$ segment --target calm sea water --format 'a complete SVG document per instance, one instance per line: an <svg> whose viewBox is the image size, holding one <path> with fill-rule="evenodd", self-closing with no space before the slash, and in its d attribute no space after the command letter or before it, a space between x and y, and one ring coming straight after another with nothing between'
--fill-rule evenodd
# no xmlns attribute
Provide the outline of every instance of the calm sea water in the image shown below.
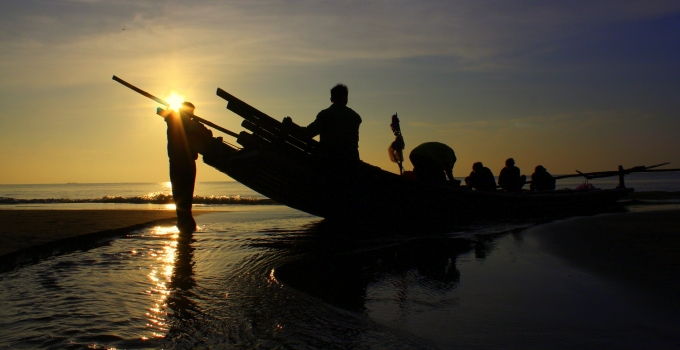
<svg viewBox="0 0 680 350"><path fill-rule="evenodd" d="M282 206L240 206L237 211L208 213L197 217L201 230L189 238L180 238L175 227L161 226L133 232L126 237L104 242L98 247L59 256L0 275L0 349L37 348L65 349L102 348L133 349L153 348L202 349L415 349L490 348L613 349L672 348L680 343L680 307L673 301L660 305L659 299L580 270L541 250L536 239L521 230L530 224L482 224L448 232L407 231L362 227L333 227L316 218Z"/></svg>
<svg viewBox="0 0 680 350"><path fill-rule="evenodd" d="M169 181L157 183L107 183L99 184L95 183L7 185L0 185L0 204L27 204L50 203L77 204L157 204L161 202L171 202L171 189ZM222 182L197 182L194 195L200 198L194 202L200 205L214 205L216 198L232 199L240 199L239 204L260 204L266 197L234 181ZM665 173L634 173L626 177L626 186L641 192L652 191L680 191L680 172L669 172ZM589 182L599 188L614 188L618 183L618 177L590 180ZM557 188L575 188L585 181L581 178L558 179ZM107 207L119 210L119 205ZM48 208L55 206L42 206Z"/></svg>
<svg viewBox="0 0 680 350"><path fill-rule="evenodd" d="M0 197L20 199L96 199L104 197L114 197L133 198L163 194L167 195L171 194L171 186L169 182L159 182L155 183L84 183L50 184L4 185L0 185ZM195 188L195 195L204 197L217 196L238 196L246 198L265 198L265 197L235 181L225 181L223 182L197 182Z"/></svg>

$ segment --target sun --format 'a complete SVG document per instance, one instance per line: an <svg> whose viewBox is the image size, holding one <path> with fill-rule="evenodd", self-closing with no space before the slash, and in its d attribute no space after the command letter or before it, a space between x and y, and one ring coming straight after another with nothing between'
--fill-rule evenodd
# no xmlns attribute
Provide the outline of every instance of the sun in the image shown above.
<svg viewBox="0 0 680 350"><path fill-rule="evenodd" d="M171 105L170 106L169 108L174 110L177 111L182 107L182 103L184 102L184 97L175 93L173 93L167 98L167 102Z"/></svg>

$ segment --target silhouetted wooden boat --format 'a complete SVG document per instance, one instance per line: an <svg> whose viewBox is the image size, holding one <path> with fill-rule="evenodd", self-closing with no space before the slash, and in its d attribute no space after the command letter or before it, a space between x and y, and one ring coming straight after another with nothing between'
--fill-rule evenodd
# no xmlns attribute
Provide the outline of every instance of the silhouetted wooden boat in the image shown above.
<svg viewBox="0 0 680 350"><path fill-rule="evenodd" d="M203 154L204 162L226 174L246 186L282 204L323 218L334 219L356 218L383 219L394 221L433 220L454 222L466 219L523 215L528 213L547 214L559 212L588 210L611 205L633 190L625 188L583 191L561 190L546 192L529 192L515 193L474 191L465 188L436 185L406 178L363 162L358 163L356 168L340 175L327 162L317 155L318 142L287 128L281 123L219 88L216 94L228 101L227 108L245 119L241 125L250 132L244 131L239 134L229 132L243 148L227 143L220 138L213 139Z"/></svg>
<svg viewBox="0 0 680 350"><path fill-rule="evenodd" d="M241 126L252 132L235 133L192 114L192 119L236 138L243 148L223 141L222 137L210 138L189 133L187 137L193 148L201 153L205 162L254 190L278 202L314 215L330 219L358 218L377 219L388 219L394 222L412 222L422 219L428 222L455 222L466 219L544 215L562 215L569 212L586 212L612 205L634 190L625 188L624 175L634 172L680 171L680 169L652 169L669 163L647 167L641 166L625 170L621 165L618 170L599 172L562 176L557 178L582 176L588 179L619 175L619 185L616 189L604 190L599 189L509 193L500 191L488 192L473 191L465 188L426 183L400 176L363 162L337 172L333 164L319 154L318 142L300 133L298 129L286 126L218 87L217 95L228 101L227 108L245 119ZM113 75L112 79L148 98L169 107L169 103ZM391 127L396 136L401 137L395 113ZM169 111L158 107L157 113L165 117Z"/></svg>

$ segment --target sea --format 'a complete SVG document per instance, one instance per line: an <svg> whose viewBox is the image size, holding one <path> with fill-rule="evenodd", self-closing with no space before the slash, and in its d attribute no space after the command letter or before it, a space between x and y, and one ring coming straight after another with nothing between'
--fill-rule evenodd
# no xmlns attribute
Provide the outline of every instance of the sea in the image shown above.
<svg viewBox="0 0 680 350"><path fill-rule="evenodd" d="M170 182L151 182L149 183L77 183L43 184L0 184L0 208L63 209L91 208L96 209L163 208L172 203ZM223 181L219 182L196 182L194 194L195 198L194 203L197 208L208 210L233 205L253 205L276 204L264 196L234 181ZM648 192L657 191L680 192L680 172L659 172L655 173L635 173L625 176L625 187L633 188L638 192ZM618 176L587 180L580 178L558 179L557 189L568 188L573 189L586 182L601 189L614 188L618 185ZM463 177L457 179L463 181Z"/></svg>
<svg viewBox="0 0 680 350"><path fill-rule="evenodd" d="M564 349L674 349L680 347L680 306L675 299L602 277L545 250L533 230L546 222L480 222L443 231L385 225L334 223L278 204L236 182L200 182L196 184L197 207L211 212L196 217L199 230L189 237L181 235L173 224L152 226L73 250L0 274L0 349L516 349L539 348ZM148 209L171 210L169 182L152 183L0 185L0 209L111 209ZM680 191L680 173L652 173L627 175L625 184L639 192ZM595 187L614 188L617 178L590 180ZM583 180L559 179L557 188L576 188ZM678 210L680 204L672 202L662 204ZM659 203L642 204L636 207L659 207Z"/></svg>

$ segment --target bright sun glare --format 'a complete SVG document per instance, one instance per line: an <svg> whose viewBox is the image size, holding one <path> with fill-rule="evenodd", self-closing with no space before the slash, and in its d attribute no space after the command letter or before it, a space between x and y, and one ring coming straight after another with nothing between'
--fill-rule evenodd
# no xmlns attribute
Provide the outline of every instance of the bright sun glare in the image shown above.
<svg viewBox="0 0 680 350"><path fill-rule="evenodd" d="M170 103L170 109L177 111L181 108L182 104L184 101L184 97L179 95L175 93L173 93L167 98L167 102Z"/></svg>

